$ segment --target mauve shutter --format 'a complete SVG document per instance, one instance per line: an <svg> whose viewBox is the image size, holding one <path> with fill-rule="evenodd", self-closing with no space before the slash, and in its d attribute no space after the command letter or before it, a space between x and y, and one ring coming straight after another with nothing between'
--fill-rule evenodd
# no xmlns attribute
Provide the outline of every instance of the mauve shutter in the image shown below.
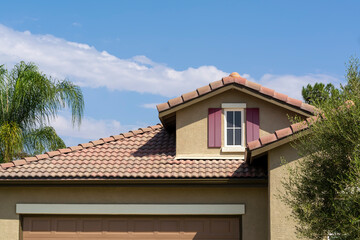
<svg viewBox="0 0 360 240"><path fill-rule="evenodd" d="M259 108L246 108L246 137L247 143L257 139L259 138Z"/></svg>
<svg viewBox="0 0 360 240"><path fill-rule="evenodd" d="M209 108L208 111L208 147L221 147L221 108Z"/></svg>

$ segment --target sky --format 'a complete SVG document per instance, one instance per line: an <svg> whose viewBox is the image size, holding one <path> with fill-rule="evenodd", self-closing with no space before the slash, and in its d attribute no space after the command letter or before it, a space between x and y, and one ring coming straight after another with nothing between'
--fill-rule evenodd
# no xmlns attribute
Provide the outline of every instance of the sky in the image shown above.
<svg viewBox="0 0 360 240"><path fill-rule="evenodd" d="M358 56L360 43L359 21L360 1L249 1L213 0L179 1L141 0L55 1L13 1L2 1L0 19L0 65L4 64L9 69L20 61L36 63L42 72L58 79L67 79L81 86L85 100L84 120L79 128L71 126L71 116L68 110L61 111L51 124L69 146L159 123L158 114L154 106L235 72L246 78L301 100L301 87L318 82L338 84L344 82L345 64L351 56Z"/></svg>

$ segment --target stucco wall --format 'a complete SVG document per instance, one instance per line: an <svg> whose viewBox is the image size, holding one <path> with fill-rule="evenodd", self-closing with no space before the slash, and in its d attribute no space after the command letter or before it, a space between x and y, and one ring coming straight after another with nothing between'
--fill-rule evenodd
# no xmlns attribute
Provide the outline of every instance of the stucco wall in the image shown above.
<svg viewBox="0 0 360 240"><path fill-rule="evenodd" d="M221 108L221 103L246 103L248 108L259 108L260 120L260 136L266 135L275 131L289 126L290 122L288 116L294 116L294 113L288 110L250 95L244 93L234 89L232 89L212 97L180 110L176 112L176 143L177 157L188 156L200 157L215 156L234 156L239 157L239 154L227 153L221 152L221 148L208 148L207 138L208 112L208 108ZM222 116L222 126L224 121Z"/></svg>
<svg viewBox="0 0 360 240"><path fill-rule="evenodd" d="M295 233L295 224L294 219L290 216L291 210L287 207L284 204L278 197L284 193L284 189L282 185L282 181L288 177L288 171L287 166L294 166L299 159L299 157L295 149L292 148L289 143L272 150L268 154L268 166L269 170L268 174L269 176L268 180L269 188L268 186L269 196L269 235L271 239L284 240L288 240L297 239ZM282 160L284 160L288 163L282 164Z"/></svg>
<svg viewBox="0 0 360 240"><path fill-rule="evenodd" d="M246 212L243 216L243 240L259 240L268 238L267 226L268 222L267 197L267 188L244 188L220 186L216 187L145 187L55 187L0 187L1 204L0 207L0 240L19 240L19 217L15 212L16 203L117 203L240 203L245 204Z"/></svg>

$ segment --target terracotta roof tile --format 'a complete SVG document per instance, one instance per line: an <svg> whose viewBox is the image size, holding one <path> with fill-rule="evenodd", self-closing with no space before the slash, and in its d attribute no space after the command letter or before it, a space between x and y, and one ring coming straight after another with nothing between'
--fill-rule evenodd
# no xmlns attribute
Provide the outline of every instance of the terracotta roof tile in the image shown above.
<svg viewBox="0 0 360 240"><path fill-rule="evenodd" d="M308 127L308 125L306 121L302 121L304 122L301 122L293 124L290 126L293 132L294 133L298 132L302 130L303 130Z"/></svg>
<svg viewBox="0 0 360 240"><path fill-rule="evenodd" d="M302 101L289 97L288 97L286 102L291 105L292 105L296 106L300 108L302 105Z"/></svg>
<svg viewBox="0 0 360 240"><path fill-rule="evenodd" d="M160 112L170 108L169 104L166 102L167 103L163 103L159 104L156 106L158 111Z"/></svg>
<svg viewBox="0 0 360 240"><path fill-rule="evenodd" d="M19 160L10 163L0 164L0 180L33 179L73 180L78 179L86 180L107 179L150 178L156 179L163 178L173 178L177 179L184 178L262 178L266 177L266 170L249 166L244 160L236 159L205 159L201 160L191 159L175 159L175 134L167 132L161 125L157 125L139 130L121 135L123 138L113 137L114 140L105 143L102 139L98 145L94 145L84 148L80 146L68 148L68 151L60 150L61 154L50 157L46 154L28 158L31 161ZM92 141L96 143L99 141Z"/></svg>
<svg viewBox="0 0 360 240"><path fill-rule="evenodd" d="M288 96L284 94L276 92L274 92L274 98L276 98L278 100L285 102L287 101Z"/></svg>
<svg viewBox="0 0 360 240"><path fill-rule="evenodd" d="M232 83L236 82L235 81L235 78L233 77L227 76L229 77L225 77L222 79L225 86L226 85Z"/></svg>
<svg viewBox="0 0 360 240"><path fill-rule="evenodd" d="M64 148L66 149L61 149L57 150L61 152L59 153L67 153L72 151L68 148Z"/></svg>
<svg viewBox="0 0 360 240"><path fill-rule="evenodd" d="M79 144L81 147L86 148L94 146L94 144L90 142L89 143L85 143Z"/></svg>
<svg viewBox="0 0 360 240"><path fill-rule="evenodd" d="M277 140L277 138L275 134L270 134L265 136L264 136L259 139L261 144L261 145L265 145L269 143L273 142Z"/></svg>
<svg viewBox="0 0 360 240"><path fill-rule="evenodd" d="M198 97L198 92L196 91L191 91L193 92L186 93L182 95L182 97L183 101L187 101L192 99Z"/></svg>
<svg viewBox="0 0 360 240"><path fill-rule="evenodd" d="M168 103L170 107L173 107L182 103L183 103L183 99L181 97L178 97L168 100Z"/></svg>
<svg viewBox="0 0 360 240"><path fill-rule="evenodd" d="M231 84L235 84L258 92L261 94L268 96L277 100L283 103L300 109L313 114L316 108L299 100L288 97L287 95L276 92L272 89L260 85L260 84L246 80L246 79L241 77L237 74L232 73L230 76L222 78L222 80L212 82L208 85L199 88L195 91L183 94L182 96L171 99L166 103L158 104L157 108L159 112L165 111L171 108L201 96L224 86L227 86Z"/></svg>
<svg viewBox="0 0 360 240"><path fill-rule="evenodd" d="M23 159L19 159L21 160L14 160L13 162L14 166L20 166L28 163Z"/></svg>
<svg viewBox="0 0 360 240"><path fill-rule="evenodd" d="M0 164L0 165L4 170L11 167L15 166L13 162L8 162L10 163L4 163Z"/></svg>
<svg viewBox="0 0 360 240"><path fill-rule="evenodd" d="M60 151L53 151L45 153L50 157L51 157L61 154Z"/></svg>
<svg viewBox="0 0 360 240"><path fill-rule="evenodd" d="M218 80L218 81L211 82L210 85L211 89L214 90L223 86L225 85L223 84L222 80Z"/></svg>
<svg viewBox="0 0 360 240"><path fill-rule="evenodd" d="M46 154L39 154L41 155L36 155L36 157L38 160L47 158L50 157Z"/></svg>
<svg viewBox="0 0 360 240"><path fill-rule="evenodd" d="M251 150L261 147L261 141L260 143L259 139L252 141L247 144L247 148Z"/></svg>
<svg viewBox="0 0 360 240"><path fill-rule="evenodd" d="M260 92L271 97L274 97L275 90L262 86L260 89Z"/></svg>
<svg viewBox="0 0 360 240"><path fill-rule="evenodd" d="M261 85L254 82L248 81L246 81L246 86L253 89L257 91L260 91L261 87Z"/></svg>
<svg viewBox="0 0 360 240"><path fill-rule="evenodd" d="M279 140L288 136L290 136L296 133L309 128L309 126L313 123L316 118L317 117L310 117L306 119L308 120L293 124L289 127L275 131L275 133L264 136L256 140L247 143L247 150L251 151L262 147L268 144L273 143Z"/></svg>
<svg viewBox="0 0 360 240"><path fill-rule="evenodd" d="M101 138L101 141L102 139L105 143L110 142L116 139L113 137L107 137L105 138Z"/></svg>
<svg viewBox="0 0 360 240"><path fill-rule="evenodd" d="M289 127L275 131L275 133L277 137L277 139L280 139L290 135L293 134L292 129Z"/></svg>
<svg viewBox="0 0 360 240"><path fill-rule="evenodd" d="M100 139L99 140L91 141L91 143L95 146L100 144L104 144L104 141Z"/></svg>
<svg viewBox="0 0 360 240"><path fill-rule="evenodd" d="M72 151L75 151L83 149L83 147L79 145L80 146L74 146L68 148Z"/></svg>

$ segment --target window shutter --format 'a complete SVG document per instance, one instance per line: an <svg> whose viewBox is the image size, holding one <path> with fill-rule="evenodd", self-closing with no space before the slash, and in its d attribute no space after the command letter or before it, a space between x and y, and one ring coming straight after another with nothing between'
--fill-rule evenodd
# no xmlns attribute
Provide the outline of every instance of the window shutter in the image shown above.
<svg viewBox="0 0 360 240"><path fill-rule="evenodd" d="M259 138L259 130L260 132L259 125L259 108L246 108L246 139L247 143L257 139Z"/></svg>
<svg viewBox="0 0 360 240"><path fill-rule="evenodd" d="M209 108L208 111L208 147L221 147L221 108Z"/></svg>

